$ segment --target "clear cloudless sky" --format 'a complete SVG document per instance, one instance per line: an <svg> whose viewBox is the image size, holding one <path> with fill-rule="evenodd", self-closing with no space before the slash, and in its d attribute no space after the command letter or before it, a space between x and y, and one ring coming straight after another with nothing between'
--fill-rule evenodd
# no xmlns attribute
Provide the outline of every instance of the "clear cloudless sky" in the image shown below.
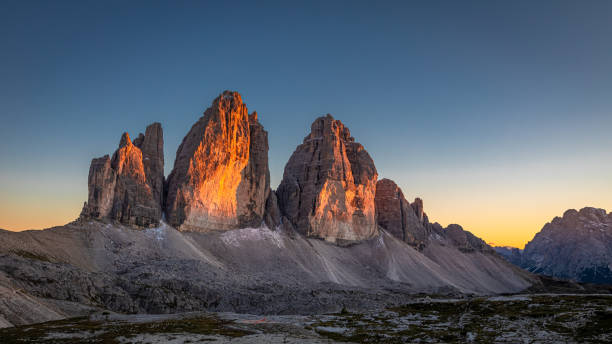
<svg viewBox="0 0 612 344"><path fill-rule="evenodd" d="M76 219L87 196L87 176L91 158L113 153L124 130L135 136L155 120L164 125L166 173L171 170L178 145L189 129L218 94L226 89L240 91L250 111L255 110L269 134L272 187L278 186L286 160L308 132L313 119L328 112L345 123L374 159L380 178L391 178L401 186L407 198L422 197L430 219L446 224L458 223L490 243L522 247L546 223L569 208L591 206L612 209L612 1L584 1L264 1L3 1L0 7L0 228L15 230L46 228Z"/></svg>

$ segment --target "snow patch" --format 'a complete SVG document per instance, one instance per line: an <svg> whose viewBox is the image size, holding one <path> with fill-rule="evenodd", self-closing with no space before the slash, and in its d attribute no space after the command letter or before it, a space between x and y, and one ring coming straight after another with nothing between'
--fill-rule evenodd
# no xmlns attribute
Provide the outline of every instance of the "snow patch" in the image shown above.
<svg viewBox="0 0 612 344"><path fill-rule="evenodd" d="M285 248L284 243L282 237L278 231L273 231L264 226L260 228L245 228L228 231L221 235L221 240L227 245L237 247L241 247L241 242L246 241L270 241L275 244L279 248Z"/></svg>
<svg viewBox="0 0 612 344"><path fill-rule="evenodd" d="M153 238L158 241L163 241L166 237L166 233L168 226L165 222L161 221L160 222L160 226L154 228L150 228L145 230L145 233L148 237Z"/></svg>
<svg viewBox="0 0 612 344"><path fill-rule="evenodd" d="M376 242L376 247L379 248L384 248L385 246L385 244L382 233L377 239Z"/></svg>

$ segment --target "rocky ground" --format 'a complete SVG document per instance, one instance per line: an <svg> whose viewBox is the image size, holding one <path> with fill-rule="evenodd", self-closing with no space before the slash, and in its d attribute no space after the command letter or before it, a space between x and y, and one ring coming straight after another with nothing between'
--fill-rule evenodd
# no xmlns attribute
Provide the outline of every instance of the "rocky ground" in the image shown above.
<svg viewBox="0 0 612 344"><path fill-rule="evenodd" d="M424 297L407 304L373 312L355 312L345 309L335 313L308 316L286 315L259 316L231 313L189 313L165 315L124 315L107 312L94 312L88 316L38 324L1 329L0 334L3 343L193 343L201 342L214 343L401 343L409 342L432 343L609 343L612 339L612 296L599 294L575 295L532 294L523 295L451 299Z"/></svg>
<svg viewBox="0 0 612 344"><path fill-rule="evenodd" d="M463 252L444 241L433 241L422 253L387 233L357 245L342 247L278 229L250 228L211 233L180 232L166 225L151 229L138 230L91 221L40 231L14 232L0 231L0 322L3 326L22 325L77 316L91 308L124 313L175 313L202 311L268 314L317 314L338 311L343 307L362 310L374 310L409 302L419 293L450 295L517 293L537 283L535 279L492 253Z"/></svg>

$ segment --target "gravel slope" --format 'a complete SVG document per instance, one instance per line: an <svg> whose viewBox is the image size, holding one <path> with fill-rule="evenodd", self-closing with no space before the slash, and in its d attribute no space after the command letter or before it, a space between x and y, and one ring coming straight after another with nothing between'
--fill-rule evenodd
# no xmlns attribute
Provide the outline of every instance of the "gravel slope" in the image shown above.
<svg viewBox="0 0 612 344"><path fill-rule="evenodd" d="M201 310L262 314L309 314L346 309L376 309L409 301L416 293L467 294L516 293L529 287L535 282L531 275L511 265L494 253L462 252L441 238L434 239L422 253L382 231L377 238L347 247L340 247L315 239L307 239L295 233L264 228L248 228L224 232L202 233L179 232L165 224L155 229L137 230L95 222L71 224L41 231L0 232L0 325L23 324L56 319L81 314L89 309L98 308L128 313L170 313Z"/></svg>

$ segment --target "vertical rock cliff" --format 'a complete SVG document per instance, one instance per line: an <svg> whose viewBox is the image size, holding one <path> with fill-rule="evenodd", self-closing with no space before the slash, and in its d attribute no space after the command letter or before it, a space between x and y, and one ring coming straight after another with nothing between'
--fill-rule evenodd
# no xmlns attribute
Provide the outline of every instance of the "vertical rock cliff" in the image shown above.
<svg viewBox="0 0 612 344"><path fill-rule="evenodd" d="M213 101L212 105L193 126L178 148L174 167L167 181L166 215L169 223L181 230L200 231L223 230L246 227L258 226L263 222L267 198L270 193L269 181L267 133L259 123L255 112L250 115L238 92L225 91Z"/></svg>
<svg viewBox="0 0 612 344"><path fill-rule="evenodd" d="M160 123L153 123L147 127L144 135L141 133L136 140L132 143L142 151L143 163L147 182L152 189L155 198L161 206L163 204L164 184L164 164L163 141L163 131Z"/></svg>
<svg viewBox="0 0 612 344"><path fill-rule="evenodd" d="M154 123L147 128L146 134L135 140L144 149L145 153L130 140L128 133L123 134L118 148L111 159L108 155L100 158L93 159L90 168L88 183L88 199L83 208L80 218L117 221L123 224L138 228L152 227L158 224L162 216L163 174L163 135L160 123Z"/></svg>
<svg viewBox="0 0 612 344"><path fill-rule="evenodd" d="M428 237L428 233L424 221L423 202L418 197L412 205L405 199L402 191L394 181L387 178L377 181L375 201L378 224L385 229L391 234L413 246L421 249L426 243Z"/></svg>
<svg viewBox="0 0 612 344"><path fill-rule="evenodd" d="M283 178L277 192L279 206L283 215L300 233L334 242L357 241L374 237L378 232L375 217L375 207L374 200L376 187L377 171L371 158L361 144L357 143L343 124L329 115L315 119L311 127L311 132L297 148L290 158L285 168Z"/></svg>

